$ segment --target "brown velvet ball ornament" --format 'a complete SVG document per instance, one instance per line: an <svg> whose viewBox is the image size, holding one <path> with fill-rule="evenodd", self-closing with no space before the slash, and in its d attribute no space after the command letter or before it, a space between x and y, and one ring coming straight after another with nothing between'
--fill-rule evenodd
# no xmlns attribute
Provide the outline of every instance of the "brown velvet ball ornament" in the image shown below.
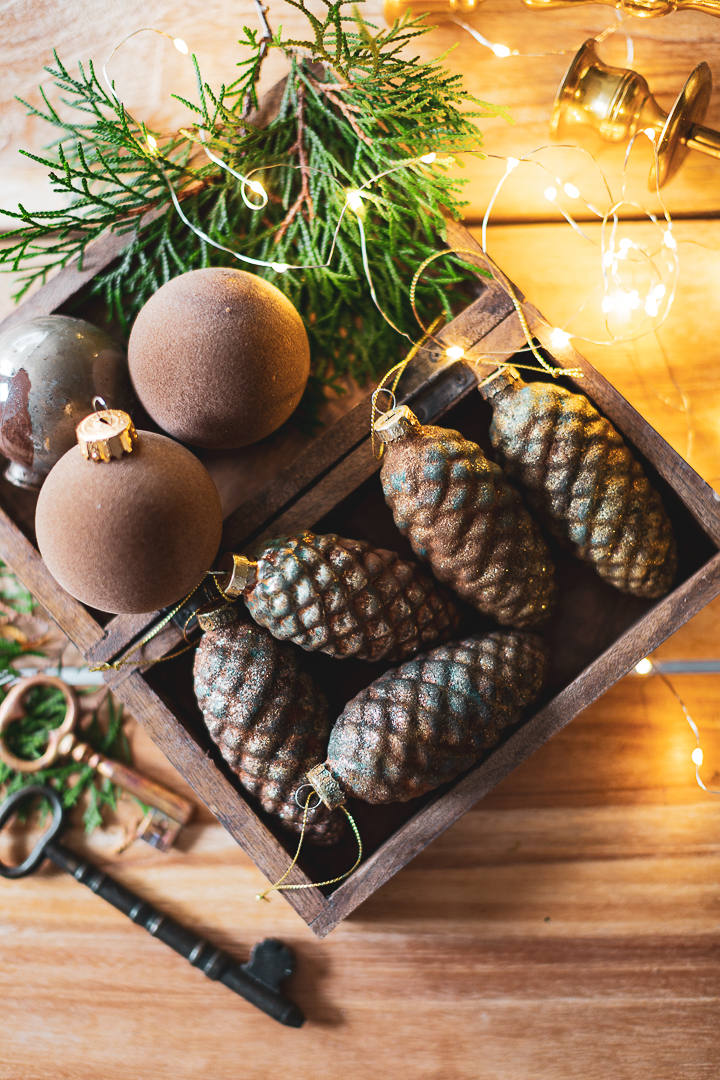
<svg viewBox="0 0 720 1080"><path fill-rule="evenodd" d="M115 614L150 612L182 600L200 581L216 555L221 536L222 518L220 499L208 472L190 451L162 435L141 431L132 440L131 450L105 460L85 459L80 445L73 447L53 466L40 493L36 513L36 534L41 555L53 576L72 596L95 608ZM108 411L102 415L126 419L133 436L134 431L126 413ZM79 425L79 436L83 426L102 414L93 414Z"/></svg>
<svg viewBox="0 0 720 1080"><path fill-rule="evenodd" d="M207 448L234 448L256 442L278 429L297 407L308 380L310 364L309 342L301 318L292 304L276 287L256 275L229 268L211 268L188 272L164 284L141 309L132 329L128 350L130 375L140 402L161 428L179 440Z"/></svg>

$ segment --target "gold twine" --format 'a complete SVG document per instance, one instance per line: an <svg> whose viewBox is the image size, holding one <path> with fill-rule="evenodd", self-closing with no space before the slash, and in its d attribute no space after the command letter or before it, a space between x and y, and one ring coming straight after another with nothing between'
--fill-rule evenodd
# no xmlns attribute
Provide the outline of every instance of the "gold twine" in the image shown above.
<svg viewBox="0 0 720 1080"><path fill-rule="evenodd" d="M433 334L445 321L444 315L440 315L432 323L419 342L413 345L406 357L386 372L372 396L371 421L371 441L373 457L377 460L382 460L385 444L380 443L380 454L377 453L375 423L378 415L377 398L381 392L389 393L395 402L395 391L406 368L430 338L434 339ZM389 390L384 384L394 373L395 375L392 386Z"/></svg>
<svg viewBox="0 0 720 1080"><path fill-rule="evenodd" d="M363 852L360 834L356 823L351 815L344 805L340 806L348 819L358 844L358 856L351 869L332 879L317 883L282 884L295 866L301 850L305 834L310 801L315 792L311 790L306 801L303 814L302 825L298 846L295 854L288 868L279 880L261 893L256 894L256 900L263 900L268 901L268 894L274 891L286 891L316 888L337 883L341 881L353 873L361 861Z"/></svg>
<svg viewBox="0 0 720 1080"><path fill-rule="evenodd" d="M177 603L168 614L141 639L122 659L106 662L88 669L93 672L99 672L111 670L117 671L136 662L130 658L158 635L185 605L200 587L208 576L214 578L213 583L222 597L227 602L227 606L231 606L232 602L231 598L227 596L217 581L220 572L206 571L201 580L184 599ZM148 666L173 659L190 650L193 646L193 642L188 642L186 634L188 624L196 613L192 612L187 618L183 627L182 634L186 642L184 647L164 656L146 660L142 662L142 666Z"/></svg>
<svg viewBox="0 0 720 1080"><path fill-rule="evenodd" d="M424 260L414 274L409 294L414 315L419 325L427 337L432 336L433 328L426 330L419 315L415 301L417 284L426 267L437 258L453 254L461 255L466 254L477 260L481 259L487 262L492 269L486 273L497 281L510 297L522 327L528 347L543 369L554 378L564 376L583 378L585 373L579 368L571 369L552 367L545 359L537 348L521 302L513 287L491 257L484 252L481 256L476 250L461 248L453 248L436 252ZM510 366L530 370L537 370L535 366L514 361L500 362L493 358L466 358L476 364L495 364L498 371ZM494 270L499 272L501 279L496 278Z"/></svg>

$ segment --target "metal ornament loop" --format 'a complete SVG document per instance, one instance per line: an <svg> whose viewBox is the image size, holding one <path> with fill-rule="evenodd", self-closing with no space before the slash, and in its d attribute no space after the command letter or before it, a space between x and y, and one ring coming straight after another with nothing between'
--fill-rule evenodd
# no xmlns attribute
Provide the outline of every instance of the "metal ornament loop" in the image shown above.
<svg viewBox="0 0 720 1080"><path fill-rule="evenodd" d="M39 674L34 676L22 679L15 683L0 706L0 759L13 770L23 773L35 773L51 765L60 755L60 744L71 734L79 715L79 706L75 693L63 680L56 676ZM48 745L41 757L33 760L21 759L12 753L5 742L5 733L10 724L24 716L23 702L28 692L35 686L43 686L61 690L66 702L66 713L61 725L49 733Z"/></svg>
<svg viewBox="0 0 720 1080"><path fill-rule="evenodd" d="M307 783L300 786L295 792L293 796L297 806L302 810L306 810L306 804L300 802L298 797L305 788L310 788L317 794L312 784ZM311 806L307 806L308 813L311 812L319 806L322 801L318 794L318 802Z"/></svg>
<svg viewBox="0 0 720 1080"><path fill-rule="evenodd" d="M0 828L2 828L15 811L19 803L30 797L37 796L45 798L52 807L53 817L49 828L40 838L31 852L23 862L17 866L8 866L0 862L0 876L7 879L16 879L32 874L46 857L46 850L62 827L64 814L61 800L55 789L42 785L33 784L24 787L10 795L0 806Z"/></svg>

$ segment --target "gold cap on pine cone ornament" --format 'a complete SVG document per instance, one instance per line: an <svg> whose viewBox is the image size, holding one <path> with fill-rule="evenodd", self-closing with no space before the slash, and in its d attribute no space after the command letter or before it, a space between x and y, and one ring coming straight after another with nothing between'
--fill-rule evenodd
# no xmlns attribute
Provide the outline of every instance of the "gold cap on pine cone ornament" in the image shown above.
<svg viewBox="0 0 720 1080"><path fill-rule="evenodd" d="M417 556L429 562L436 577L481 611L503 624L524 628L538 625L550 617L556 594L552 562L545 541L498 465L488 460L480 447L453 430L420 423L409 408L400 405L382 416L374 425L374 431L386 445L380 476L385 499L392 511L396 526L409 540Z"/></svg>
<svg viewBox="0 0 720 1080"><path fill-rule="evenodd" d="M76 428L77 438L83 458L97 462L108 462L113 458L120 459L124 453L131 453L138 436L130 416L122 410L102 409L84 418Z"/></svg>
<svg viewBox="0 0 720 1080"><path fill-rule="evenodd" d="M405 437L414 430L419 430L420 424L416 416L407 406L402 405L392 409L385 413L375 422L374 427L375 432L382 443L387 444Z"/></svg>
<svg viewBox="0 0 720 1080"><path fill-rule="evenodd" d="M229 626L238 621L238 613L235 605L227 605L217 606L207 611L198 611L197 616L198 623L201 629L205 632L211 632Z"/></svg>
<svg viewBox="0 0 720 1080"><path fill-rule="evenodd" d="M225 575L218 578L218 585L224 595L233 599L242 596L243 592L255 582L257 567L257 562L249 559L245 556L232 553L227 553L220 562L220 572Z"/></svg>

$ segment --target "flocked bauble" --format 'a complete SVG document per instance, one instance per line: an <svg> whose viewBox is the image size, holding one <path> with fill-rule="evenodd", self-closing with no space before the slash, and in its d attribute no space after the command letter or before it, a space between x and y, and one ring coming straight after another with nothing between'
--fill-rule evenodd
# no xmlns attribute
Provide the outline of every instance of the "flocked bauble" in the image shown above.
<svg viewBox="0 0 720 1080"><path fill-rule="evenodd" d="M229 596L242 595L252 617L276 637L293 642L310 651L318 650L339 658L353 657L369 661L403 659L453 636L461 617L450 597L415 564L401 559L396 553L332 534L321 536L309 532L293 537L282 536L262 545L250 560L242 556L231 556L231 571L219 584Z"/></svg>
<svg viewBox="0 0 720 1080"><path fill-rule="evenodd" d="M327 703L308 673L302 670L293 647L279 642L258 625L240 623L233 608L225 608L198 617L205 632L196 653L194 667L194 690L210 735L242 785L257 798L265 811L278 817L289 828L300 831L304 810L293 795L305 781L304 773L326 753L331 724ZM308 818L306 836L313 842L327 844L335 842L343 831L344 819L320 807Z"/></svg>
<svg viewBox="0 0 720 1080"><path fill-rule="evenodd" d="M501 631L442 646L382 675L348 704L331 731L326 762L308 773L308 778L328 807L337 806L350 795L372 803L407 801L451 780L471 766L520 720L523 709L538 697L546 666L546 648L538 636L510 631Z"/></svg>
<svg viewBox="0 0 720 1080"><path fill-rule="evenodd" d="M136 436L129 417L121 411L110 410L88 416L77 428L83 442L66 453L51 470L40 492L36 513L36 533L40 552L54 578L72 595L90 606L112 613L148 613L183 599L202 579L216 555L223 525L219 495L206 469L191 452L167 437L141 430Z"/></svg>
<svg viewBox="0 0 720 1080"><path fill-rule="evenodd" d="M62 315L40 316L14 324L0 336L0 452L11 460L6 477L19 486L38 489L51 468L76 442L75 430L78 423L95 409L93 398L99 395L110 408L129 409L132 396L125 353L105 332L82 320Z"/></svg>
<svg viewBox="0 0 720 1080"><path fill-rule="evenodd" d="M483 392L492 402L493 418L490 435L509 475L525 488L529 503L554 534L569 544L577 557L591 562L600 576L621 590L641 597L656 598L670 591L677 569L677 552L672 526L659 497L641 467L610 422L600 415L584 395L570 392L560 386L544 382L525 383L513 369L485 385Z"/></svg>
<svg viewBox="0 0 720 1080"><path fill-rule="evenodd" d="M412 411L403 405L382 416L375 429L385 445L381 479L384 493L399 530L408 537L417 556L429 561L435 575L483 613L503 624L523 628L536 627L547 619L553 608L556 592L550 551L517 492L508 482L501 468L486 458L480 447L453 430L419 424Z"/></svg>
<svg viewBox="0 0 720 1080"><path fill-rule="evenodd" d="M164 284L146 303L136 318L129 340L128 357L133 386L146 411L164 431L185 442L208 448L233 448L252 443L274 432L297 407L308 379L310 358L308 338L302 320L291 302L273 285L254 274L228 268L209 268L186 273Z"/></svg>

